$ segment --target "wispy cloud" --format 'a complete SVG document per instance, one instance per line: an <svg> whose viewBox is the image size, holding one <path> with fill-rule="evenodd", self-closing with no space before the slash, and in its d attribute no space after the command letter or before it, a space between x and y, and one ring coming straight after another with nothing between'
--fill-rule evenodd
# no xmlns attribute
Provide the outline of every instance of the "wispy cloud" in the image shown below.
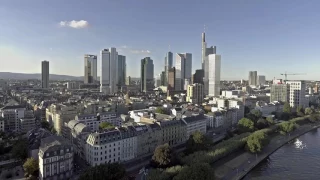
<svg viewBox="0 0 320 180"><path fill-rule="evenodd" d="M151 54L151 51L150 50L138 49L132 48L125 45L123 47L122 45L119 49L118 47L119 51L123 51L128 52L134 54Z"/></svg>
<svg viewBox="0 0 320 180"><path fill-rule="evenodd" d="M78 20L80 21L73 20L71 21L62 21L58 24L62 27L67 27L74 28L76 29L87 28L89 25L88 21L84 20Z"/></svg>

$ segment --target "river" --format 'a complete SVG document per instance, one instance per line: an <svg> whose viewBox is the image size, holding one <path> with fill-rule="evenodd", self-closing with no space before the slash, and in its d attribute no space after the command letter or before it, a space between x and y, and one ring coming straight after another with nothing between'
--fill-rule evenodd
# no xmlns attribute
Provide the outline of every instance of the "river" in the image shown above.
<svg viewBox="0 0 320 180"><path fill-rule="evenodd" d="M299 148L295 145L294 141L287 144L282 147L276 151L265 160L262 162L246 175L243 180L320 180L320 128L311 131L301 136L297 139L302 142L302 146Z"/></svg>

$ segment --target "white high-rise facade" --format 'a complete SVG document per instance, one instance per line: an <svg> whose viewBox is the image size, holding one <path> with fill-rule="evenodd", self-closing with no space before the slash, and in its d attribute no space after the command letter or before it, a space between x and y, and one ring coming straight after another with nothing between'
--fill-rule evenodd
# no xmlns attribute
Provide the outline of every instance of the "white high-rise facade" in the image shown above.
<svg viewBox="0 0 320 180"><path fill-rule="evenodd" d="M300 105L301 105L305 108L306 107L308 107L308 102L307 102L305 97L306 93L306 82L304 81L286 81L286 84L289 84L290 91L289 94L289 103L291 107L297 107Z"/></svg>
<svg viewBox="0 0 320 180"><path fill-rule="evenodd" d="M192 54L190 53L177 53L176 56L176 90L187 90L185 89L184 89L184 85L185 79L191 80L192 74Z"/></svg>
<svg viewBox="0 0 320 180"><path fill-rule="evenodd" d="M208 68L208 95L211 96L219 96L220 94L220 88L221 70L221 55L214 54L210 54L209 56L208 54L208 59L207 59L205 64Z"/></svg>
<svg viewBox="0 0 320 180"><path fill-rule="evenodd" d="M105 49L101 51L101 68L100 87L100 92L102 92L106 94L111 94L116 93L118 89L117 85L118 81L118 54L116 50L116 48L112 48L108 49Z"/></svg>

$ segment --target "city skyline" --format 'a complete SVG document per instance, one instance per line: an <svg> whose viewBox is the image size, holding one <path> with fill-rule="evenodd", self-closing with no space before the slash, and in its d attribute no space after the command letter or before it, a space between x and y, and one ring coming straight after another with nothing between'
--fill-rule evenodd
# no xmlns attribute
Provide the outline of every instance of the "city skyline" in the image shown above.
<svg viewBox="0 0 320 180"><path fill-rule="evenodd" d="M196 4L178 0L170 3L156 2L152 4L141 1L133 3L129 1L125 2L114 1L108 2L100 1L95 5L88 1L81 3L71 0L69 4L62 5L63 0L47 3L36 0L29 2L7 1L1 3L0 12L0 40L0 61L5 63L0 67L0 71L7 72L40 73L40 62L44 60L50 61L50 73L78 76L83 76L83 54L98 54L101 49L115 47L123 55L127 57L127 76L140 77L135 73L139 66L140 60L145 57L151 57L154 61L155 69L155 75L163 71L164 64L163 60L169 50L174 54L180 52L189 52L193 54L192 73L201 68L201 34L204 30L202 26L206 25L206 42L210 45L219 46L219 54L223 54L223 59L221 73L221 80L246 79L249 70L257 70L259 74L265 75L268 80L275 78L283 78L280 74L286 71L292 73L307 73L306 75L293 77L290 79L316 79L320 74L316 71L315 66L309 68L309 64L318 62L317 57L313 55L319 45L316 40L318 25L314 23L318 15L304 12L316 12L318 1L309 1L302 5L297 1L267 2L260 2L252 1L245 3L233 1L233 3L204 1L203 4ZM183 18L176 12L176 8L181 6L181 1L188 12ZM115 16L120 15L106 23L101 23L101 16ZM106 13L102 7L106 3L115 10ZM84 15L82 10L89 6L95 10ZM163 16L161 9L167 9L167 15ZM310 63L300 63L302 59L306 61ZM254 67L258 64L264 64L259 67ZM60 13L56 13L56 9L60 9ZM71 9L77 9L71 13ZM185 29L180 31L174 29ZM211 17L216 17L213 21Z"/></svg>

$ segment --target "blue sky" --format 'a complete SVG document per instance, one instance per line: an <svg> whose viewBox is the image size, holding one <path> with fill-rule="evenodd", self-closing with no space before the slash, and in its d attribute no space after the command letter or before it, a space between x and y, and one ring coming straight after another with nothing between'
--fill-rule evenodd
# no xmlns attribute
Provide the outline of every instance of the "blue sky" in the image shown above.
<svg viewBox="0 0 320 180"><path fill-rule="evenodd" d="M0 0L0 71L33 73L40 72L40 61L49 59L51 73L73 75L79 76L83 75L83 55L87 53L96 54L103 48L116 47L120 54L127 55L127 74L139 78L140 60L149 55L154 61L156 74L163 70L164 62L164 57L170 46L173 53L189 52L193 54L193 70L200 68L201 35L205 23L206 25L206 37L208 45L216 45L218 54L222 55L222 79L230 80L243 78L247 79L249 70L257 70L258 74L266 75L267 79L281 78L280 73L286 72L297 73L307 73L306 75L290 77L296 79L317 79L320 75L319 67L320 29L320 1L316 0L301 1L295 0L262 1L254 0L200 0L196 1L186 0L44 0ZM86 22L75 24L71 28L67 22L76 21L84 20ZM62 27L60 21L66 22Z"/></svg>

